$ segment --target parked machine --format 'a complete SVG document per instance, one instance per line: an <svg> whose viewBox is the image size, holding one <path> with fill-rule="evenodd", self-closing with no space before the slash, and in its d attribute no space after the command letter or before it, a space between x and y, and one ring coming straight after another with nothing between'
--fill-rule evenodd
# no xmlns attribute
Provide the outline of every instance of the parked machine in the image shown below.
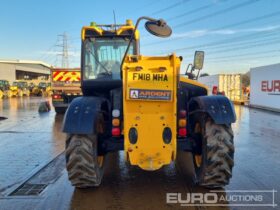
<svg viewBox="0 0 280 210"><path fill-rule="evenodd" d="M171 28L162 20L157 20L147 17L140 17L134 27L130 19L123 25L98 25L94 23L82 28L81 85L83 96L73 99L65 115L63 127L63 131L67 133L66 146L66 163L69 179L73 186L80 188L99 186L103 175L105 156L110 152L123 150L127 161L132 165L136 165L145 170L153 171L176 160L177 151L189 152L193 153L197 184L211 188L222 187L228 184L232 174L234 147L231 125L236 119L235 112L229 99L223 96L207 96L207 87L185 76L180 76L180 66L182 59L174 54L166 56L148 57L140 55L139 48L139 34L137 27L141 20L147 20L145 27L152 34L161 37L167 37L171 35ZM201 71L203 64L204 52L196 52L194 60L193 68Z"/></svg>
<svg viewBox="0 0 280 210"><path fill-rule="evenodd" d="M5 80L0 80L0 99L3 99L1 98L6 97L10 98L12 95L11 91L10 90L10 86L9 81Z"/></svg>
<svg viewBox="0 0 280 210"><path fill-rule="evenodd" d="M47 82L39 82L39 84L38 85L33 87L32 91L32 95L39 96L50 97L52 94L51 84Z"/></svg>
<svg viewBox="0 0 280 210"><path fill-rule="evenodd" d="M16 81L12 83L12 86L10 86L10 89L12 93L12 96L20 96L20 97L24 96L28 96L30 95L30 91L28 85L29 84L25 81Z"/></svg>
<svg viewBox="0 0 280 210"><path fill-rule="evenodd" d="M71 68L67 69L63 68L55 68L51 70L52 78L52 103L55 109L56 113L61 114L65 113L69 105L73 99L81 95L80 69L78 68Z"/></svg>

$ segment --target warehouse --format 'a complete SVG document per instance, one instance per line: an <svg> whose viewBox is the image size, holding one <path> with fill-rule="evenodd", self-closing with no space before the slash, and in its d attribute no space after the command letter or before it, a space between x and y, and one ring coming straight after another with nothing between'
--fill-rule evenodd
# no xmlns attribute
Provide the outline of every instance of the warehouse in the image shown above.
<svg viewBox="0 0 280 210"><path fill-rule="evenodd" d="M50 71L51 66L50 65L40 61L20 60L0 60L0 80L3 79L7 80L10 82L12 82L16 80L33 80L42 79L47 80L49 79Z"/></svg>

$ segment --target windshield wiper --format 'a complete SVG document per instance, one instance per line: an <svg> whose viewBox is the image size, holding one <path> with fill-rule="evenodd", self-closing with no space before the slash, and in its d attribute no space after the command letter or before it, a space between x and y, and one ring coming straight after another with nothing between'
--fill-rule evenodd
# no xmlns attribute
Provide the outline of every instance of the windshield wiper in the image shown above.
<svg viewBox="0 0 280 210"><path fill-rule="evenodd" d="M87 49L88 53L89 51L90 53L94 58L97 63L105 70L108 75L110 75L111 74L109 70L100 62L99 61L95 54L89 49Z"/></svg>

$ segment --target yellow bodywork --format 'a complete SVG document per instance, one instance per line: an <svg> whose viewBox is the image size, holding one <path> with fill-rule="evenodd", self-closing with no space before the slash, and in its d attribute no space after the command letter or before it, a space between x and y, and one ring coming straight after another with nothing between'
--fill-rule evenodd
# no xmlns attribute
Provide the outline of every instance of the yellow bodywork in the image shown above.
<svg viewBox="0 0 280 210"><path fill-rule="evenodd" d="M17 96L19 91L18 87L16 86L10 86L11 95L13 96Z"/></svg>
<svg viewBox="0 0 280 210"><path fill-rule="evenodd" d="M5 91L0 90L0 99L4 97L8 98L12 97L12 91L10 90L3 90Z"/></svg>
<svg viewBox="0 0 280 210"><path fill-rule="evenodd" d="M123 80L123 91L124 121L124 146L127 158L132 165L137 165L145 170L154 170L158 169L164 165L169 164L176 158L177 108L177 86L181 60L174 54L170 56L160 57L127 56L124 63L122 72ZM171 128L172 134L171 142L166 144L163 140L163 130L167 127ZM129 140L129 130L136 127L138 135L138 141L133 145Z"/></svg>

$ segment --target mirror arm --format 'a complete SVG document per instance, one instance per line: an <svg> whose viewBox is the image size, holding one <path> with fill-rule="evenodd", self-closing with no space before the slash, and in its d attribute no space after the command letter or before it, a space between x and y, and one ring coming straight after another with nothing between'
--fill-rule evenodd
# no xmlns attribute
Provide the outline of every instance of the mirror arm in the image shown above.
<svg viewBox="0 0 280 210"><path fill-rule="evenodd" d="M191 63L189 63L186 70L185 75L187 75L188 71L190 66L193 67L193 64Z"/></svg>
<svg viewBox="0 0 280 210"><path fill-rule="evenodd" d="M197 75L196 80L198 80L200 72L200 70L198 70L198 74Z"/></svg>
<svg viewBox="0 0 280 210"><path fill-rule="evenodd" d="M157 22L155 21L159 21L158 20L145 16L140 17L138 18L136 23L135 26L135 27L131 36L127 47L122 60L120 68L121 71L120 72L121 75L120 75L122 79L122 74L123 64L128 52L132 41L135 35L135 33L141 20L145 19L146 20L153 21ZM164 21L160 20L159 23L159 24L163 24L162 22Z"/></svg>
<svg viewBox="0 0 280 210"><path fill-rule="evenodd" d="M194 70L195 72L195 67L192 63L191 73L190 71L191 75L193 72Z"/></svg>

